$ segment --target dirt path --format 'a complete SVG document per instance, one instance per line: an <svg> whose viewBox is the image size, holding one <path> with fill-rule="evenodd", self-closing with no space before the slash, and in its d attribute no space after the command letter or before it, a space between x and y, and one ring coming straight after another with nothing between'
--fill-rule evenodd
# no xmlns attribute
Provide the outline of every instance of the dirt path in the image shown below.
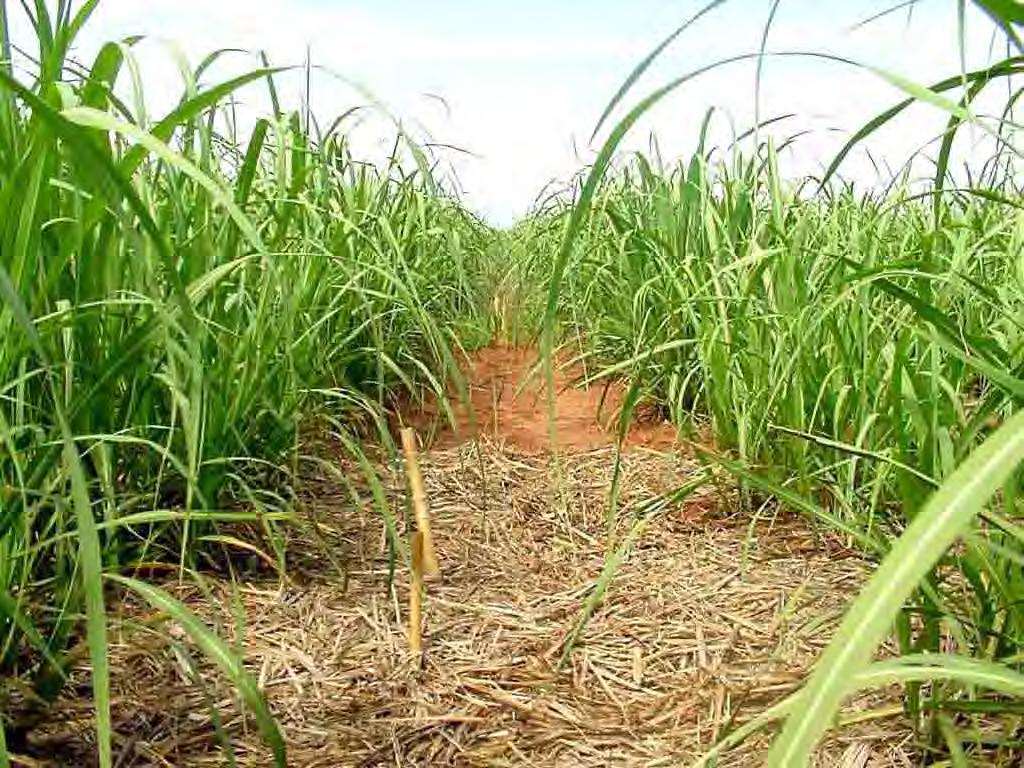
<svg viewBox="0 0 1024 768"><path fill-rule="evenodd" d="M404 633L407 576L401 567L392 594L385 587L388 567L378 513L363 505L353 509L346 492L335 481L311 484L309 511L336 531L334 555L347 564L347 578L333 575L320 558L301 563L300 546L296 573L308 573L304 583L247 582L234 592L229 581L210 580L206 597L193 586L177 590L192 608L243 648L248 664L264 687L288 740L290 763L295 766L684 766L714 742L716 735L750 717L794 688L825 642L846 600L859 587L866 564L839 543L809 530L801 520L730 515L729 504L709 488L653 514L564 667L559 665L568 633L604 564L607 527L605 518L613 455L608 434L588 414L592 395L559 395L560 430L577 425L558 473L537 442L536 423L517 420L535 407L503 400L524 358L509 351L486 353L473 382L500 381L506 392L496 400L510 404L490 412L500 443L460 444L451 434L423 458L443 581L428 585L422 666L408 652ZM226 765L226 757L210 724L210 704L216 704L239 765L269 766L269 757L251 727L248 730L228 688L195 659L209 687L195 686L184 644L175 650L159 634L127 630L112 639L120 765ZM614 530L620 541L639 508L693 475L698 467L680 452L655 452L644 447L665 437L662 425L643 427L623 462L624 494ZM845 730L820 753L818 765L848 768L911 764L903 753L904 736L885 718ZM65 705L68 722L49 738L74 763L68 744L79 744L79 757L88 751L88 701L69 696ZM721 761L722 766L761 766L766 740L758 737ZM392 476L394 503L404 504L404 487L397 473Z"/></svg>
<svg viewBox="0 0 1024 768"><path fill-rule="evenodd" d="M549 450L551 433L546 388L537 350L533 348L494 346L475 351L463 368L469 396L466 404L454 391L449 395L456 422L452 431L437 403L428 403L422 411L411 416L413 422L425 436L438 431L435 447L449 447L483 434L500 444L523 453L538 454ZM575 386L587 373L582 366L559 361L554 371L556 433L560 451L579 453L606 447L614 441L616 419L626 398L625 388L617 380L603 379L587 387ZM628 445L668 450L676 444L676 430L649 407L640 407L632 421L627 437Z"/></svg>

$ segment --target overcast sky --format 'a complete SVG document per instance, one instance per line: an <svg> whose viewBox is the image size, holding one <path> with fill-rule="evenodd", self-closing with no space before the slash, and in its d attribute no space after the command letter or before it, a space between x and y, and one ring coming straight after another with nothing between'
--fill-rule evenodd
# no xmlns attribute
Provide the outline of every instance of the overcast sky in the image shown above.
<svg viewBox="0 0 1024 768"><path fill-rule="evenodd" d="M495 223L507 224L526 211L548 181L567 178L594 154L588 138L603 107L636 62L663 37L704 4L690 0L363 0L103 0L79 42L77 54L87 60L103 41L140 33L154 39L139 47L148 109L155 116L179 97L181 85L167 41L173 41L193 65L216 48L264 49L274 64L301 64L309 47L314 63L364 85L404 120L420 122L439 141L465 148L473 157L451 154L468 203ZM955 0L919 0L910 19L905 9L855 29L855 25L896 1L782 0L767 44L770 51L820 50L875 64L925 82L957 72L960 65ZM902 95L874 75L818 59L777 58L766 61L761 100L762 118L795 111L799 116L777 127L781 135L812 127L784 160L789 176L821 169L842 139L834 129L849 130ZM750 126L754 115L754 66L739 63L695 80L679 90L632 132L628 147L644 147L654 132L665 156L686 152L694 143L702 115L710 105L723 109L716 138L728 141L728 113L740 131ZM631 102L675 76L730 55L757 50L770 6L769 0L730 0L686 32L638 85ZM939 131L944 118L932 107L923 107L872 144L874 153L896 164ZM340 80L320 73L312 86L313 110L323 119L367 99ZM973 11L967 17L967 64L976 65L991 61L992 25ZM235 53L205 79L207 83L254 65L253 57ZM292 106L300 104L301 76L282 84ZM853 159L849 174L870 181L870 164ZM243 97L258 105L263 92L253 90Z"/></svg>

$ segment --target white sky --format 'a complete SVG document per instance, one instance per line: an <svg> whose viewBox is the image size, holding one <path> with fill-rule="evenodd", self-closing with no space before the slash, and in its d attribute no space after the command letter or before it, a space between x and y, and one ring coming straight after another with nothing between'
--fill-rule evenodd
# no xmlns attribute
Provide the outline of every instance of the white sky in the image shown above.
<svg viewBox="0 0 1024 768"><path fill-rule="evenodd" d="M179 98L181 87L171 52L159 40L174 41L193 66L215 48L265 49L273 64L301 64L309 45L314 63L365 85L404 120L422 123L436 140L472 151L474 158L449 152L468 204L497 224L508 224L525 212L548 181L567 178L594 155L588 138L603 107L638 60L704 3L691 0L488 0L364 0L103 0L76 46L79 57L88 61L103 41L138 33L156 38L139 47L149 113L157 116ZM926 83L960 71L955 0L919 0L909 21L905 10L853 31L852 26L896 1L782 0L768 43L770 51L818 50L870 62ZM765 62L761 117L796 111L799 117L775 129L781 135L812 127L785 159L784 170L792 176L823 168L843 139L833 129L850 130L903 95L875 76L849 67L812 59L773 59ZM665 156L685 153L694 144L702 116L709 105L722 108L742 131L753 123L754 66L741 63L684 85L635 129L626 146L642 148L654 132ZM757 50L770 5L769 0L731 0L690 29L640 82L629 103L676 75L727 56ZM872 143L872 152L896 165L941 129L944 116L932 107L922 106ZM314 79L311 105L323 121L367 99L343 82L323 74ZM967 66L991 61L992 28L987 19L971 9L967 19ZM238 54L227 57L203 81L208 84L254 66L254 56ZM299 107L303 77L297 73L281 82L287 103ZM847 174L871 182L870 164L854 157ZM381 125L363 128L363 143L384 145ZM242 98L259 105L263 89L248 90ZM728 141L728 125L723 116L716 139Z"/></svg>

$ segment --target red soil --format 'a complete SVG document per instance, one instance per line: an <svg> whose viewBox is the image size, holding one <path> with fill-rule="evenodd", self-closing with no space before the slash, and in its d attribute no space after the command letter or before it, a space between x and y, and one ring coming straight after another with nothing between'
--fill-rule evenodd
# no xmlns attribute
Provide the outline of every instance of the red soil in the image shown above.
<svg viewBox="0 0 1024 768"><path fill-rule="evenodd" d="M475 422L476 431L526 452L539 453L550 450L550 430L544 369L538 365L538 350L531 348L488 347L472 353L462 369L470 391L468 408L454 392L448 396L457 421L453 432L437 402L430 402L406 420L427 436L426 431L436 427L434 445L444 446L473 439ZM615 425L626 394L626 387L619 381L605 379L586 387L576 386L583 373L582 366L555 366L555 425L559 451L580 453L615 444ZM654 408L642 407L637 409L626 440L626 445L668 450L677 444L676 430L660 418Z"/></svg>

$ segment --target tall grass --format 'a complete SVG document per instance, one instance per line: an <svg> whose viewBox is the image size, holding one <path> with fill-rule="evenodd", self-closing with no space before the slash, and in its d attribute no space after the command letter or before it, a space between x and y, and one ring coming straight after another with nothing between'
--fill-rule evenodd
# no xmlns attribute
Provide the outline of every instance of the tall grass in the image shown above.
<svg viewBox="0 0 1024 768"><path fill-rule="evenodd" d="M218 83L207 82L218 53L182 73L185 90L175 107L160 119L147 119L141 92L126 100L117 84L134 59L135 40L105 45L90 64L69 58L75 39L97 2L23 5L37 34L31 64L17 69L11 60L8 5L0 4L0 611L0 674L27 678L44 701L57 694L86 613L102 766L111 764L104 604L107 576L171 613L244 691L281 763L284 747L262 700L236 659L168 596L129 577L141 567L166 562L183 574L201 565L203 552L222 558L222 526L243 521L284 566L279 528L293 519L290 487L304 433L328 421L341 431L388 441L381 412L397 389L442 388L452 366L451 344L479 342L487 323L479 284L480 264L491 233L431 178L430 159L400 131L391 165L381 168L358 162L349 152L343 119L323 129L307 114L284 110L274 82L281 72L266 66ZM241 89L266 88L274 109L242 133L235 117L234 98Z"/></svg>
<svg viewBox="0 0 1024 768"><path fill-rule="evenodd" d="M1021 58L1013 56L983 71L962 73L927 88L882 72L908 99L864 126L840 156L913 102L924 102L949 113L948 129L936 151L936 177L924 192L904 174L881 192L860 192L832 176L793 183L780 171L780 154L770 140L717 152L703 138L690 161L666 166L642 154L617 167L612 161L618 143L645 110L706 67L654 91L614 124L591 172L562 201L539 212L531 229L562 233L548 248L548 301L541 332L549 348L557 333L584 338L588 354L611 370L628 373L634 386L685 430L696 422L709 424L718 450L703 455L735 473L749 503L769 496L848 537L882 562L800 695L789 704L788 719L770 759L777 766L803 765L884 636L891 634L907 659L925 654L935 673L907 681L905 703L925 752L1010 764L1021 748L1019 703L999 694L1024 662L1024 528L1021 521L1021 404L1024 394L1024 225L1012 113ZM996 156L964 187L949 172L953 138L966 122L1001 138ZM1006 111L995 124L980 122L969 110L978 94L993 83L1011 83ZM981 665L992 684L955 672L964 656ZM1015 46L1019 20L989 3ZM641 62L610 106L607 116L652 60ZM959 103L947 96L965 85Z"/></svg>
<svg viewBox="0 0 1024 768"><path fill-rule="evenodd" d="M286 568L281 526L296 523L291 492L305 434L326 422L365 468L358 437L389 443L382 412L396 391L442 390L455 369L451 346L522 338L539 325L549 352L557 333L583 339L592 358L632 377L633 392L659 403L681 428L708 422L718 449L705 457L735 473L749 503L769 496L848 537L881 562L804 689L765 715L788 719L771 758L777 766L803 765L844 697L857 687L899 682L926 754L1009 762L1021 747L1019 697L1024 638L1024 524L1021 519L1024 375L1024 209L1016 168L1013 78L1024 66L1019 55L924 87L883 72L907 98L854 135L850 148L911 103L924 102L950 116L926 192L897 178L885 192L862 193L834 178L786 182L781 148L760 140L722 154L702 142L690 161L668 166L645 155L614 167L616 146L646 109L713 65L668 82L614 122L596 165L568 197L549 198L535 215L498 238L431 177L431 159L399 130L392 163L380 169L352 158L343 118L323 128L308 113L285 110L275 83L287 74L267 65L215 84L208 81L223 52L182 73L184 93L161 119L148 118L138 89L119 89L138 41L106 45L89 64L69 57L98 1L20 4L35 29L35 49L23 69L12 62L7 2L0 7L0 676L22 678L40 702L54 698L80 653L90 654L100 765L112 764L106 602L126 588L173 618L238 688L280 765L285 746L267 705L239 659L181 604L137 576L160 565L184 577L235 544L225 527L245 522L255 545ZM989 83L1011 84L1004 115L983 127L1002 142L992 162L964 188L949 172L954 136ZM264 88L273 108L244 131L234 113L236 93ZM635 69L601 118L611 118L656 56L687 30L689 20ZM1016 4L980 1L1020 53ZM890 633L904 656L870 667L871 654ZM22 734L7 720L0 729L0 767ZM499 306L491 306L482 286L497 282Z"/></svg>

